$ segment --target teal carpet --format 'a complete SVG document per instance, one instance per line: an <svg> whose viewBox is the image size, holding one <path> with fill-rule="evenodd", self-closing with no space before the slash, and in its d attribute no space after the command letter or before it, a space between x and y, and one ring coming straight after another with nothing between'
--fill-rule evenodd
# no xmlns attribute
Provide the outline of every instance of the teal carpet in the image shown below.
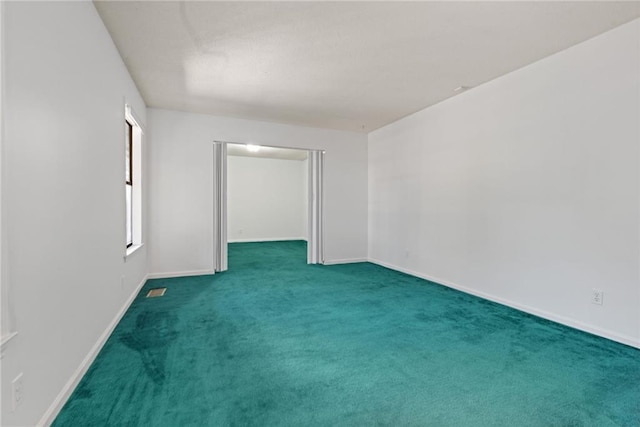
<svg viewBox="0 0 640 427"><path fill-rule="evenodd" d="M367 426L377 425L450 426L640 426L640 350L602 339L416 278L367 263L332 266L306 266L305 242L233 243L229 248L230 271L213 276L149 280L55 421L54 426ZM165 297L145 299L148 288L168 287Z"/></svg>

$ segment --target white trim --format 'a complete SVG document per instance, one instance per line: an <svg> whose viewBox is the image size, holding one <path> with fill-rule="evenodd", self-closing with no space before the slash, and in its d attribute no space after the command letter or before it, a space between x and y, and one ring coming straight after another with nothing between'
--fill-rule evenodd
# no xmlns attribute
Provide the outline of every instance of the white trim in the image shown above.
<svg viewBox="0 0 640 427"><path fill-rule="evenodd" d="M125 119L140 128L140 130L143 135L146 133L144 125L135 111L125 98Z"/></svg>
<svg viewBox="0 0 640 427"><path fill-rule="evenodd" d="M140 244L135 244L127 248L126 249L126 253L124 257L125 263L127 260L127 259L145 245L142 243Z"/></svg>
<svg viewBox="0 0 640 427"><path fill-rule="evenodd" d="M323 172L324 166L324 158L325 152L320 150L310 150L308 154L308 227L307 264L324 264L324 197L324 192L323 188L324 184Z"/></svg>
<svg viewBox="0 0 640 427"><path fill-rule="evenodd" d="M225 142L214 141L213 146L213 204L214 208L213 215L214 270L218 272L226 271L228 267L227 236L227 147Z"/></svg>
<svg viewBox="0 0 640 427"><path fill-rule="evenodd" d="M324 265L335 265L344 264L357 263L368 262L370 261L366 258L353 258L349 259L324 260Z"/></svg>
<svg viewBox="0 0 640 427"><path fill-rule="evenodd" d="M589 333L640 349L640 340L633 337L616 333L612 331L592 326L582 322L542 310L518 303L486 293L477 291L468 287L462 286L446 280L424 274L371 258L369 258L369 262L394 270L433 282L442 285L494 302L516 309L520 311L576 329Z"/></svg>
<svg viewBox="0 0 640 427"><path fill-rule="evenodd" d="M144 196L143 191L145 171L144 152L145 131L141 121L132 106L128 103L125 96L124 101L124 116L125 120L122 124L124 133L126 130L126 122L132 126L132 151L130 154L133 159L133 165L134 173L132 177L132 192L131 196L132 210L132 222L133 234L132 236L133 246L127 248L125 243L125 247L124 260L144 244L143 235L144 224L143 221L143 212ZM123 234L123 242L127 242L126 235L126 227L124 227ZM126 192L123 193L126 201ZM125 216L126 214L126 202L125 204Z"/></svg>
<svg viewBox="0 0 640 427"><path fill-rule="evenodd" d="M249 239L229 239L228 242L231 243L242 243L257 242L255 243L261 242L265 242L288 241L304 241L308 240L304 237L291 237L289 238L257 238Z"/></svg>
<svg viewBox="0 0 640 427"><path fill-rule="evenodd" d="M168 272L152 273L148 274L148 279L170 278L179 277L195 276L204 275L211 275L215 274L215 270L195 270L191 271Z"/></svg>
<svg viewBox="0 0 640 427"><path fill-rule="evenodd" d="M287 146L285 145L271 145L253 142L249 142L231 141L216 140L215 142L238 145L257 145L260 147L281 149L294 150L305 151L309 151L318 150L323 151L324 149L315 148Z"/></svg>
<svg viewBox="0 0 640 427"><path fill-rule="evenodd" d="M110 323L65 385L56 398L44 414L36 426L47 426L51 425L91 365L99 353L119 322L131 305L148 279L148 275L145 276Z"/></svg>

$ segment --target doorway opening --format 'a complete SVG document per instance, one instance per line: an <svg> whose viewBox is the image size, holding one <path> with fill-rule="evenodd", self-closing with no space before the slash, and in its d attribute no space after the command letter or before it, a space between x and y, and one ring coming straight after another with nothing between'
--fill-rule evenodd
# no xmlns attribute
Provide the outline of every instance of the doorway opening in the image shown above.
<svg viewBox="0 0 640 427"><path fill-rule="evenodd" d="M229 260L229 243L233 244L233 250L240 249L244 252L271 250L274 256L281 254L272 261L279 263L291 259L304 263L305 253L307 263L323 264L322 193L324 151L261 146L235 143L215 142L214 147L214 263L215 271L226 271ZM238 262L232 252L231 268ZM242 262L251 262L251 256L244 255Z"/></svg>

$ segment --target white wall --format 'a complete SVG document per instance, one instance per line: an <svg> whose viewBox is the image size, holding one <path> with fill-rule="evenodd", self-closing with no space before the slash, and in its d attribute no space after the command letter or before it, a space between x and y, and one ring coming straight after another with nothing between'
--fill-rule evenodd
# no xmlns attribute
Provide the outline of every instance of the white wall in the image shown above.
<svg viewBox="0 0 640 427"><path fill-rule="evenodd" d="M300 160L292 160L238 156L228 156L227 165L228 241L302 240L306 240L307 200L306 175L308 175L307 162Z"/></svg>
<svg viewBox="0 0 640 427"><path fill-rule="evenodd" d="M639 219L640 63L640 19L623 26L380 129L369 135L369 256L373 260L529 311L640 347ZM604 290L604 306L591 304L592 287Z"/></svg>
<svg viewBox="0 0 640 427"><path fill-rule="evenodd" d="M9 283L5 274L9 271L3 266L7 263L7 244L6 233L4 233L6 216L4 213L6 207L3 203L0 207L0 358L2 358L2 351L6 342L11 336L13 332L13 322L11 313L12 309L9 304L8 286L4 286L3 283ZM5 109L4 104L5 81L4 72L4 55L0 54L0 200L2 200L4 190L2 189L6 182L4 175L6 168L3 164L5 160L3 145L4 135L4 113ZM4 35L5 29L5 3L0 1L0 53L5 51Z"/></svg>
<svg viewBox="0 0 640 427"><path fill-rule="evenodd" d="M149 144L149 209L152 214L149 218L149 272L157 274L211 272L213 268L212 189L213 174L212 161L212 142L216 140L293 148L326 150L325 165L325 259L331 261L366 259L367 253L367 147L365 134L236 119L157 109L148 109Z"/></svg>
<svg viewBox="0 0 640 427"><path fill-rule="evenodd" d="M91 2L5 2L6 36L3 61L6 68L4 163L6 169L2 204L6 209L6 230L9 241L8 257L10 297L18 335L8 344L2 362L2 425L34 426L41 419L146 275L146 251L144 247L125 261L124 130L124 105L125 97L140 118L145 120L145 106L118 53ZM16 411L11 411L10 381L23 372L24 400Z"/></svg>

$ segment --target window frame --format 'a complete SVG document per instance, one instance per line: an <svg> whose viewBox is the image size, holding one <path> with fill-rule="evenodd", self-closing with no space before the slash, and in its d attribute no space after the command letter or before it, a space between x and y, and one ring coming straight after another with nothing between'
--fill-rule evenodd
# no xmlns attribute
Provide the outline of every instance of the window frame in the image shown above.
<svg viewBox="0 0 640 427"><path fill-rule="evenodd" d="M125 182L124 189L124 209L123 240L124 257L125 263L130 256L144 245L143 238L143 190L144 170L145 164L143 160L144 156L144 137L145 131L142 123L129 104L125 100L124 109L124 116L125 122L122 130L125 140L129 138L130 148L125 141L125 153L123 153L125 170L124 173ZM125 209L131 209L131 235L132 241L129 241L126 217L130 214ZM126 154L126 149L130 149L130 155L127 163ZM127 192L130 191L130 203L127 202ZM127 180L127 172L130 171L129 180Z"/></svg>
<svg viewBox="0 0 640 427"><path fill-rule="evenodd" d="M126 134L127 135L125 145L125 161L126 159L128 150L128 162L126 162L125 179L125 198L126 214L129 218L129 222L125 221L125 227L128 228L126 237L130 235L131 239L126 238L126 247L127 249L133 246L134 239L133 234L134 223L133 218L133 185L134 179L133 158L134 152L133 148L134 142L134 135L133 130L134 126L127 117L125 118ZM127 191L129 191L130 197L127 198Z"/></svg>

